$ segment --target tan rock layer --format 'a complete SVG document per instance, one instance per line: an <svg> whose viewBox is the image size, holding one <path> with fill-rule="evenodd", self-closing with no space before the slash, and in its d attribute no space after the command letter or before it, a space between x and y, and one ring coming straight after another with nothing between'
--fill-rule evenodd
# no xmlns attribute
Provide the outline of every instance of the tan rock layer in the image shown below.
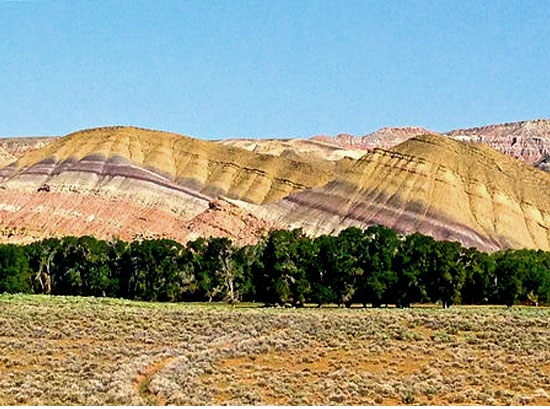
<svg viewBox="0 0 550 409"><path fill-rule="evenodd" d="M33 168L48 166L47 172L56 176L70 170L65 164L74 165L91 156L106 158L123 158L135 166L160 175L176 184L192 186L208 195L223 195L257 204L276 201L294 191L324 184L334 177L334 171L313 164L290 160L286 158L254 153L237 147L225 147L213 142L199 140L175 134L125 127L110 127L78 132L65 137L42 148L25 154L16 162L14 172L9 175L3 175L13 182L19 175L34 172Z"/></svg>

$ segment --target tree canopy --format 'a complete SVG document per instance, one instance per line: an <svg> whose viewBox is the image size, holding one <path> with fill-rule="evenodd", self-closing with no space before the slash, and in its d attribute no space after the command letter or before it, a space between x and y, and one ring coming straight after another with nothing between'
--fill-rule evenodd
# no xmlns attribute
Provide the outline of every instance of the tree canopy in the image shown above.
<svg viewBox="0 0 550 409"><path fill-rule="evenodd" d="M344 306L355 304L377 307L390 304L402 307L424 302L440 303L444 308L456 303L475 304L502 304L511 306L519 302L537 305L550 302L550 252L530 250L507 250L489 254L470 248L465 248L456 242L440 241L418 233L403 235L382 226L372 226L364 230L352 227L332 236L328 235L310 238L300 230L273 230L265 239L254 245L238 246L227 238L198 239L185 245L166 239L126 242L119 240L103 241L90 236L48 239L26 245L0 244L0 292L119 297L129 299L164 301L255 301L270 305L286 305L293 306L333 304Z"/></svg>

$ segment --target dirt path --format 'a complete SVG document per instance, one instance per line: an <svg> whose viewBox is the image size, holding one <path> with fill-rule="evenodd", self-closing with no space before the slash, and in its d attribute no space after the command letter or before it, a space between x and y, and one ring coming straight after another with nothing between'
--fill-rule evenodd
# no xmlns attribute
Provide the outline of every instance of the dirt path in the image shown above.
<svg viewBox="0 0 550 409"><path fill-rule="evenodd" d="M165 397L157 395L150 391L149 385L153 377L161 370L169 364L178 358L171 355L144 368L136 378L134 382L134 388L137 394L145 400L147 404L159 406L166 406L166 401Z"/></svg>

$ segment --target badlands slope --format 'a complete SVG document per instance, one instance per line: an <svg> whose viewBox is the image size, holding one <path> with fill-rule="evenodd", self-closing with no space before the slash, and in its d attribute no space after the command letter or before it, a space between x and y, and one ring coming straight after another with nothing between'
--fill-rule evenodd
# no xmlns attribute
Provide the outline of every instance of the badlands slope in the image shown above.
<svg viewBox="0 0 550 409"><path fill-rule="evenodd" d="M549 233L550 221L550 175L528 166L481 144L471 144L436 135L427 135L413 138L391 150L376 149L366 154L347 173L322 187L292 194L270 207L265 216L292 226L302 226L312 234L333 233L348 226L367 226L371 224L382 224L406 233L419 232L441 239L457 240L466 245L488 250L511 247L550 249Z"/></svg>
<svg viewBox="0 0 550 409"><path fill-rule="evenodd" d="M550 136L545 131L548 121L531 121L527 123L482 128L452 133L452 138L434 133L423 135L425 128L383 128L358 144L350 137L327 139L203 141L176 134L126 127L110 127L87 130L29 145L23 142L0 145L0 152L6 159L0 167L0 241L24 242L50 236L92 234L101 238L120 237L124 239L163 237L184 241L200 236L228 236L241 243L251 243L272 227L302 227L311 234L332 233L348 226L385 225L406 233L418 231L442 239L458 240L466 245L488 250L511 247L549 249L550 175L510 157L533 158L528 149L517 151L501 148L509 157L496 151L478 135L492 133L498 140L511 142L522 133L524 140L547 140ZM375 146L390 146L402 139L407 141L389 149L380 149ZM544 156L536 165L544 167ZM537 130L530 135L525 129Z"/></svg>
<svg viewBox="0 0 550 409"><path fill-rule="evenodd" d="M279 199L293 191L328 181L335 175L329 170L325 170L303 163L269 155L255 154L243 149L221 146L214 143L171 133L154 131L129 127L108 127L76 132L46 146L23 155L3 176L9 180L5 183L23 183L28 180L34 186L39 181L53 187L69 187L73 182L93 188L110 182L104 178L134 178L178 190L182 186L187 193L207 196L224 195L258 204Z"/></svg>
<svg viewBox="0 0 550 409"><path fill-rule="evenodd" d="M255 153L236 147L229 147L180 135L128 127L108 127L77 132L26 153L16 161L0 170L0 237L15 241L64 234L93 234L106 238L117 235L127 239L139 237L172 237L185 241L187 222L209 208L209 202L220 197L235 201L251 208L283 198L294 191L322 185L335 177L335 165L319 166L275 156Z"/></svg>

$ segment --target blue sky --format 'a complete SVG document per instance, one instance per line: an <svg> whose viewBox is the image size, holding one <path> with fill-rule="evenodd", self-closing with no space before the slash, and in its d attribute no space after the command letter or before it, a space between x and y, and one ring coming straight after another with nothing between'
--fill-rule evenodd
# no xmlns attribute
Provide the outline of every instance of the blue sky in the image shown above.
<svg viewBox="0 0 550 409"><path fill-rule="evenodd" d="M550 1L497 1L395 1L311 0L271 1L85 0L0 0L0 136L31 135L60 135L84 128L108 125L131 125L170 131L205 138L248 137L307 137L317 134L365 134L383 126L421 125L439 131L485 124L550 117Z"/></svg>

